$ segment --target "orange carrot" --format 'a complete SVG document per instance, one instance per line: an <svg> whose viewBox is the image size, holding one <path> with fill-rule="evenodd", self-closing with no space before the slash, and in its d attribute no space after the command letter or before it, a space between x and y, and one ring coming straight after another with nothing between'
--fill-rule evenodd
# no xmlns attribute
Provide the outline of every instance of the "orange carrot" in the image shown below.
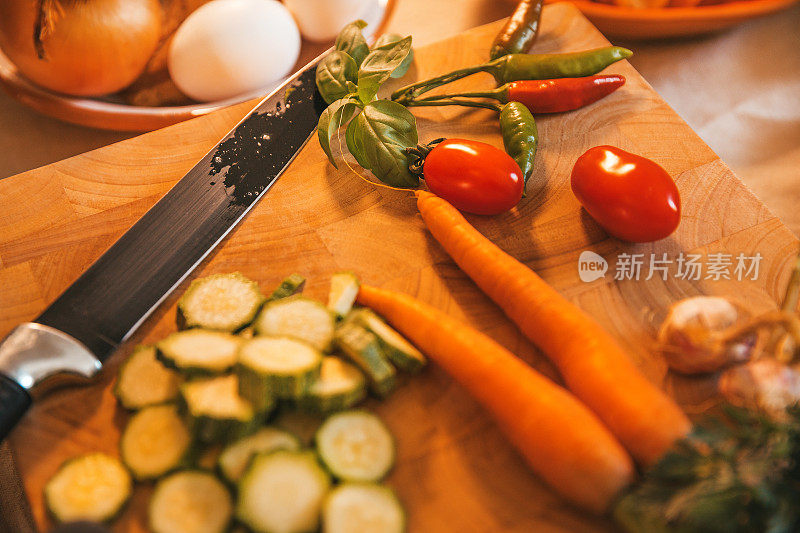
<svg viewBox="0 0 800 533"><path fill-rule="evenodd" d="M563 297L530 269L503 251L473 228L455 208L445 201L426 191L417 191L418 207L430 232L460 267L506 314L557 366L568 388L599 416L636 459L646 465L654 464L679 439L685 436L691 428L690 422L674 401L652 383L639 371L613 337L594 320Z"/></svg>
<svg viewBox="0 0 800 533"><path fill-rule="evenodd" d="M622 446L595 415L567 391L539 373L490 338L436 309L404 294L362 285L358 297L358 302L372 308L384 317L429 357L443 368L489 411L500 428L534 471L563 496L581 507L600 514L606 512L619 492L631 483L634 473L633 461Z"/></svg>

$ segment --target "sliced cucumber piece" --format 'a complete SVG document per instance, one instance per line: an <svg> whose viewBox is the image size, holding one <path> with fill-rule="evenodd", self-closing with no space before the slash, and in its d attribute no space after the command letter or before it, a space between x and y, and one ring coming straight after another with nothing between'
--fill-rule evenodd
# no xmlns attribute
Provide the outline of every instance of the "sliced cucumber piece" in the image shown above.
<svg viewBox="0 0 800 533"><path fill-rule="evenodd" d="M180 391L190 430L196 439L205 443L227 442L255 431L263 419L256 411L251 403L239 395L239 381L235 374L191 381L181 385Z"/></svg>
<svg viewBox="0 0 800 533"><path fill-rule="evenodd" d="M167 366L189 374L207 374L222 373L231 369L236 362L239 348L244 339L229 333L199 329L193 329L175 332L156 344L159 360Z"/></svg>
<svg viewBox="0 0 800 533"><path fill-rule="evenodd" d="M350 320L347 320L336 329L336 342L346 356L350 360L364 372L370 382L370 387L373 392L380 397L385 397L394 389L396 378L396 373L395 369L384 355L377 337L372 333L362 326Z"/></svg>
<svg viewBox="0 0 800 533"><path fill-rule="evenodd" d="M298 399L298 407L316 413L325 413L350 408L366 398L366 380L363 374L358 368L335 356L325 356L322 362L320 378L313 383L305 396Z"/></svg>
<svg viewBox="0 0 800 533"><path fill-rule="evenodd" d="M58 522L68 522L82 520L101 522L109 521L115 517L127 502L132 494L133 486L131 477L128 471L119 460L102 453L91 453L70 459L63 463L56 473L45 485L44 494L47 509Z"/></svg>
<svg viewBox="0 0 800 533"><path fill-rule="evenodd" d="M172 401L177 397L180 380L179 374L167 368L157 359L155 346L138 346L128 358L120 367L114 391L115 395L119 401L126 409L135 410L148 406Z"/></svg>
<svg viewBox="0 0 800 533"><path fill-rule="evenodd" d="M250 461L255 455L282 449L296 452L301 446L300 440L294 435L286 431L271 427L265 427L251 435L243 438L226 447L222 452L218 461L219 472L231 483L237 483L246 469Z"/></svg>
<svg viewBox="0 0 800 533"><path fill-rule="evenodd" d="M148 515L150 528L153 533L222 533L227 530L232 518L233 504L229 491L215 476L207 472L187 470L174 473L164 478L156 485L149 504Z"/></svg>
<svg viewBox="0 0 800 533"><path fill-rule="evenodd" d="M131 417L122 435L120 443L122 460L137 480L154 479L180 466L188 451L191 443L190 432L174 405L168 404L145 408Z"/></svg>
<svg viewBox="0 0 800 533"><path fill-rule="evenodd" d="M178 302L178 324L181 329L197 327L214 330L233 332L245 327L253 321L265 300L257 283L247 278L239 272L224 274L217 274L194 280Z"/></svg>
<svg viewBox="0 0 800 533"><path fill-rule="evenodd" d="M280 450L256 456L242 477L238 487L238 501L236 511L236 517L256 533L304 533L316 531L318 527L322 502L330 487L330 477L319 465L313 453L307 452L293 452Z"/></svg>
<svg viewBox="0 0 800 533"><path fill-rule="evenodd" d="M347 315L350 311L356 299L360 286L360 282L357 276L351 272L340 272L332 275L328 303L328 308L341 317Z"/></svg>
<svg viewBox="0 0 800 533"><path fill-rule="evenodd" d="M398 368L408 372L415 373L419 371L426 365L427 361L424 355L401 335L387 324L376 314L371 310L364 308L353 311L349 318L362 325L376 336L383 351L392 363Z"/></svg>
<svg viewBox="0 0 800 533"><path fill-rule="evenodd" d="M255 322L255 330L258 335L285 336L296 338L304 341L321 351L326 351L330 346L333 338L335 326L335 317L325 306L318 302L301 296L293 296L268 303L262 310Z"/></svg>
<svg viewBox="0 0 800 533"><path fill-rule="evenodd" d="M293 274L286 278L285 278L272 294L269 299L271 301L288 297L302 292L305 284L306 279L302 276L298 274Z"/></svg>
<svg viewBox="0 0 800 533"><path fill-rule="evenodd" d="M328 533L403 533L406 529L406 519L403 507L394 493L390 488L381 485L370 483L344 483L331 491L326 498L323 507L323 532Z"/></svg>
<svg viewBox="0 0 800 533"><path fill-rule="evenodd" d="M376 482L385 477L392 468L395 458L395 447L394 438L381 420L374 414L359 410L343 412L330 416L319 429L315 437L316 448L323 463L336 478L348 481L357 481Z"/></svg>
<svg viewBox="0 0 800 533"><path fill-rule="evenodd" d="M320 352L304 342L290 338L261 336L245 342L240 350L237 368L240 394L258 408L269 404L275 398L296 398L304 395L313 382L319 378L322 359Z"/></svg>

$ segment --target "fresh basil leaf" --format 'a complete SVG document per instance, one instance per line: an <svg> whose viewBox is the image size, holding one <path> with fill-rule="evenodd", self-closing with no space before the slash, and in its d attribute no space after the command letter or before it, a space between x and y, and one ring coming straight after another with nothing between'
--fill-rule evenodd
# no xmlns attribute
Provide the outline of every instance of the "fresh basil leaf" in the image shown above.
<svg viewBox="0 0 800 533"><path fill-rule="evenodd" d="M346 53L352 57L356 61L356 66L360 65L369 52L369 46L361 30L368 25L364 20L357 20L347 25L341 30L336 39L334 46L335 49Z"/></svg>
<svg viewBox="0 0 800 533"><path fill-rule="evenodd" d="M393 78L400 78L406 74L412 64L414 56L413 47L404 61L396 68L392 71L391 76ZM387 33L389 34L384 34L376 40L374 47L379 47L400 41L403 37L399 34L393 33Z"/></svg>
<svg viewBox="0 0 800 533"><path fill-rule="evenodd" d="M357 66L354 60L346 53L341 51L335 50L322 59L317 67L316 74L316 84L319 91L326 103L330 104L337 100L346 96L351 92L348 87L347 82L353 83L357 78Z"/></svg>
<svg viewBox="0 0 800 533"><path fill-rule="evenodd" d="M357 110L360 102L354 94L338 100L329 105L325 110L320 117L317 130L320 145L328 157L334 167L338 168L331 151L330 145L330 141L334 133L343 125L349 122Z"/></svg>
<svg viewBox="0 0 800 533"><path fill-rule="evenodd" d="M358 72L358 95L365 104L373 100L381 85L390 77L392 72L404 62L411 49L411 35L394 43L389 43L374 49L366 56Z"/></svg>
<svg viewBox="0 0 800 533"><path fill-rule="evenodd" d="M395 187L413 188L419 185L419 179L408 170L409 158L404 149L417 145L418 139L415 117L402 105L389 100L377 100L366 105L363 112L349 123L346 133L348 149L361 166L371 171L381 181Z"/></svg>

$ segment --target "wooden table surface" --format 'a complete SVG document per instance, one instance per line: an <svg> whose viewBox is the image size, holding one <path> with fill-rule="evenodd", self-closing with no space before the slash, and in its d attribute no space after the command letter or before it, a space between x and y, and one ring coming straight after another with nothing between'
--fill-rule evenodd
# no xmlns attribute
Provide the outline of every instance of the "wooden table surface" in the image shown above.
<svg viewBox="0 0 800 533"><path fill-rule="evenodd" d="M756 311L774 307L783 290L799 241L743 184L625 61L608 70L626 75L627 85L603 101L573 113L541 118L538 122L542 141L528 196L513 212L497 217L470 217L479 230L533 269L617 336L644 373L675 395L690 411L709 398L710 380L686 380L668 374L663 360L651 350L654 322L672 300L700 293L732 295ZM450 260L425 231L409 193L384 190L364 183L344 166L337 171L327 161L317 143L312 141L242 224L194 275L238 270L269 288L294 270L309 277L308 294L322 299L331 273L342 268L356 271L366 282L407 291L486 332L540 370L557 379L554 370ZM243 105L0 181L0 337L20 322L33 318L183 175L246 111ZM371 402L398 437L398 464L389 481L409 508L410 532L610 531L610 524L566 505L533 475L476 404L435 366L402 386L386 403ZM40 401L10 438L38 521L47 524L41 497L41 487L64 459L91 449L115 454L125 415L117 409L110 389L115 369L135 343L156 341L174 329L175 293L111 360L99 381L90 387L60 391ZM569 172L576 157L589 147L610 143L655 159L675 178L683 198L683 220L676 234L658 243L630 245L609 237L583 214L568 187ZM613 280L621 254L666 254L671 260L689 252L708 262L714 253L763 257L756 279L680 279L673 264L666 278ZM419 50L410 77L426 77L483 60L499 25L495 23ZM603 46L607 41L569 4L548 6L536 51L571 51ZM497 123L491 112L428 109L418 113L421 139L463 135L501 146ZM579 255L589 249L610 261L607 277L586 284L579 279L576 267ZM140 531L148 490L140 490L117 526L117 531ZM460 81L460 88L487 88L487 76Z"/></svg>

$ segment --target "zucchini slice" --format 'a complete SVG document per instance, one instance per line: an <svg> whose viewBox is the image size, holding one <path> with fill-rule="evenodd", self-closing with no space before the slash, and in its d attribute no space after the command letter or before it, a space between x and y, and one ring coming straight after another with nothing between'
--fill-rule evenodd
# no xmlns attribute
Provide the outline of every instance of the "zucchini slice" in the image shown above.
<svg viewBox="0 0 800 533"><path fill-rule="evenodd" d="M316 433L315 442L318 453L324 464L335 477L342 480L351 481L377 482L386 476L393 466L395 459L395 447L394 438L382 421L374 414L359 410L353 410L332 415L322 425Z"/></svg>
<svg viewBox="0 0 800 533"><path fill-rule="evenodd" d="M133 410L174 400L177 396L180 379L179 374L167 368L157 359L155 346L138 346L128 358L120 367L114 390L115 395L123 407Z"/></svg>
<svg viewBox="0 0 800 533"><path fill-rule="evenodd" d="M258 335L285 336L296 338L304 341L320 351L326 351L330 346L334 335L335 323L335 317L325 306L318 302L301 296L294 296L267 303L255 321L255 330Z"/></svg>
<svg viewBox="0 0 800 533"><path fill-rule="evenodd" d="M397 497L391 489L381 485L370 483L344 483L333 490L329 493L323 505L323 532L328 533L403 533L406 528L406 521L405 512Z"/></svg>
<svg viewBox="0 0 800 533"><path fill-rule="evenodd" d="M250 433L260 426L263 418L259 416L251 403L239 395L239 383L236 375L227 375L206 379L200 379L188 382L181 386L180 391L190 430L195 439L205 443L215 443L229 441Z"/></svg>
<svg viewBox="0 0 800 533"><path fill-rule="evenodd" d="M283 280L279 286L275 289L269 299L271 301L288 297L302 292L305 284L306 279L302 276L298 274L292 274Z"/></svg>
<svg viewBox="0 0 800 533"><path fill-rule="evenodd" d="M171 474L158 482L151 497L148 512L150 530L154 533L222 533L227 530L232 518L233 504L229 491L215 476L207 472L187 470Z"/></svg>
<svg viewBox="0 0 800 533"><path fill-rule="evenodd" d="M320 378L312 384L306 395L298 400L298 407L316 413L325 413L350 408L363 400L366 396L366 380L363 374L359 369L347 362L335 356L325 356L322 362Z"/></svg>
<svg viewBox="0 0 800 533"><path fill-rule="evenodd" d="M233 367L237 359L237 353L243 339L229 333L200 329L193 329L175 332L156 344L159 360L167 366L189 374L210 374L226 372Z"/></svg>
<svg viewBox="0 0 800 533"><path fill-rule="evenodd" d="M245 471L251 459L257 454L270 452L280 449L295 451L299 450L301 446L300 440L294 435L286 431L272 427L265 427L251 435L243 438L227 446L222 452L217 463L220 472L225 479L234 484L238 482Z"/></svg>
<svg viewBox="0 0 800 533"><path fill-rule="evenodd" d="M362 308L353 312L349 318L362 325L376 336L384 353L396 367L407 372L414 373L419 372L427 363L425 356L414 346L370 309Z"/></svg>
<svg viewBox="0 0 800 533"><path fill-rule="evenodd" d="M319 465L313 453L309 452L293 452L280 450L256 456L242 477L238 487L237 518L256 533L305 533L318 530L322 502L330 487L330 477Z"/></svg>
<svg viewBox="0 0 800 533"><path fill-rule="evenodd" d="M169 404L146 407L131 417L121 437L120 446L122 460L138 481L157 478L179 467L189 451L191 440L189 429L179 415L176 406Z"/></svg>
<svg viewBox="0 0 800 533"><path fill-rule="evenodd" d="M396 373L395 369L384 355L377 337L372 333L362 326L350 320L347 320L336 329L336 341L338 346L347 357L365 373L370 382L370 389L378 396L382 398L387 396L393 390L396 380Z"/></svg>
<svg viewBox="0 0 800 533"><path fill-rule="evenodd" d="M341 317L347 315L351 310L357 296L360 286L360 282L357 276L351 272L339 272L332 275L328 303L328 308Z"/></svg>
<svg viewBox="0 0 800 533"><path fill-rule="evenodd" d="M257 283L247 278L239 272L224 274L217 274L194 280L178 302L178 324L181 329L197 327L214 330L233 332L243 328L253 321L265 300Z"/></svg>
<svg viewBox="0 0 800 533"><path fill-rule="evenodd" d="M261 336L245 342L240 350L237 368L240 394L247 399L257 408L270 404L274 398L294 398L302 396L319 377L322 358L320 352L304 342L286 337L271 337Z"/></svg>
<svg viewBox="0 0 800 533"><path fill-rule="evenodd" d="M56 473L45 485L44 494L47 509L58 522L69 522L81 520L100 522L110 521L117 515L132 495L133 487L131 476L119 460L102 453L91 453L68 460L62 464Z"/></svg>

